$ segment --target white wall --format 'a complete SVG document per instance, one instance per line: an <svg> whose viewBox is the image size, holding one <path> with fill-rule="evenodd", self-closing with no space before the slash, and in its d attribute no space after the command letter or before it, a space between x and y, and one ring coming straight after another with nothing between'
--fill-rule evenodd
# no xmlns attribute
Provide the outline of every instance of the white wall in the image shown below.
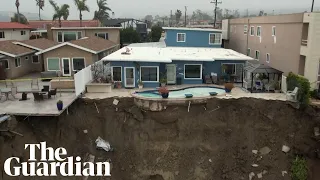
<svg viewBox="0 0 320 180"><path fill-rule="evenodd" d="M25 40L29 40L30 36L30 30L28 29L17 29L11 30L13 29L8 30L4 30L0 29L0 32L5 32L5 38L0 38L0 41L13 40L19 40L17 41ZM26 34L25 35L21 35L21 31L26 31Z"/></svg>
<svg viewBox="0 0 320 180"><path fill-rule="evenodd" d="M222 39L228 40L229 38L229 19L225 19L223 20L222 21L222 31L223 29L222 34Z"/></svg>

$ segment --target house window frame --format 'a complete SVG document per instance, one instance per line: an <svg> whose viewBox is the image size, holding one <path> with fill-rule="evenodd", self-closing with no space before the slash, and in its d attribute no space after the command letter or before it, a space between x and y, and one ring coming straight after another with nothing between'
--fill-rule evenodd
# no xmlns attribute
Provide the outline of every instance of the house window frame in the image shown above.
<svg viewBox="0 0 320 180"><path fill-rule="evenodd" d="M250 36L254 36L255 34L255 26L250 26Z"/></svg>
<svg viewBox="0 0 320 180"><path fill-rule="evenodd" d="M266 62L269 63L270 63L270 59L272 59L270 57L270 53L266 53Z"/></svg>
<svg viewBox="0 0 320 180"><path fill-rule="evenodd" d="M61 71L61 59L58 57L49 57L45 60L47 60L46 67L47 65L47 71L53 71L58 72L56 71ZM59 65L59 70L49 70L48 65L49 64L48 61L50 59L58 59Z"/></svg>
<svg viewBox="0 0 320 180"><path fill-rule="evenodd" d="M80 39L81 38L82 38L82 31L61 31L57 31L56 38L58 43L64 43L65 42L66 42L64 38L64 36L65 32L71 33L71 32L76 34L76 40ZM61 33L62 39L61 40L63 41L60 42L59 39L59 33ZM79 33L80 35L81 37L79 37Z"/></svg>
<svg viewBox="0 0 320 180"><path fill-rule="evenodd" d="M8 59L1 59L0 61L7 61L8 66L9 67L4 69L7 69L5 70L10 69L10 64L8 63L10 63Z"/></svg>
<svg viewBox="0 0 320 180"><path fill-rule="evenodd" d="M262 30L261 26L257 26L256 35L257 37L261 37L261 34ZM260 31L258 31L258 30L259 30ZM259 35L258 33L259 32Z"/></svg>
<svg viewBox="0 0 320 180"><path fill-rule="evenodd" d="M202 71L203 65L201 64L184 64L184 79L191 80L197 80L202 79ZM200 66L200 77L198 78L186 78L186 66L188 66L189 65L195 65Z"/></svg>
<svg viewBox="0 0 320 180"><path fill-rule="evenodd" d="M221 67L224 65L231 65L229 64L234 65L234 74L230 74L232 75L236 75L237 73L237 71L236 68L237 70L236 65L238 64L242 64L240 63L221 63ZM221 73L227 73L225 71Z"/></svg>
<svg viewBox="0 0 320 180"><path fill-rule="evenodd" d="M177 33L177 40L176 38L177 42L186 42L186 33ZM179 35L184 35L184 40L183 41L179 41Z"/></svg>
<svg viewBox="0 0 320 180"><path fill-rule="evenodd" d="M1 39L5 39L5 31L0 31L0 35L1 33L2 35L0 38Z"/></svg>
<svg viewBox="0 0 320 180"><path fill-rule="evenodd" d="M74 61L73 63L74 59L83 59L84 61L84 68L86 68L86 62L85 57L72 57L71 59L72 63L71 61L72 69L73 72L77 71L81 71L79 70L75 70L74 67Z"/></svg>
<svg viewBox="0 0 320 180"><path fill-rule="evenodd" d="M40 62L40 55L32 55L32 63L35 64L39 64ZM38 62L34 62L33 57L36 56L38 57Z"/></svg>
<svg viewBox="0 0 320 180"><path fill-rule="evenodd" d="M113 75L113 68L119 68L120 67L120 75L121 73L120 78L122 80L116 82L122 82L123 77L122 79L123 72L122 67L122 66L111 66L111 76L113 81L115 81Z"/></svg>
<svg viewBox="0 0 320 180"><path fill-rule="evenodd" d="M276 26L272 26L272 36L276 36Z"/></svg>
<svg viewBox="0 0 320 180"><path fill-rule="evenodd" d="M17 57L15 59L14 57L15 64L16 69L17 68L21 67L21 57ZM18 60L20 61L17 61ZM20 63L17 63L18 62ZM18 66L17 67L17 65L18 65Z"/></svg>
<svg viewBox="0 0 320 180"><path fill-rule="evenodd" d="M244 25L244 35L247 35L248 33L248 25Z"/></svg>
<svg viewBox="0 0 320 180"><path fill-rule="evenodd" d="M209 33L209 45L220 45L222 42L222 34L220 33ZM214 42L214 43L211 43L210 40L211 40L210 37L211 35L215 35ZM215 43L216 41L217 40L216 35L220 35L219 41L221 41L219 43Z"/></svg>
<svg viewBox="0 0 320 180"><path fill-rule="evenodd" d="M100 38L102 38L97 35L99 34L105 34L105 39L104 37L105 40L109 40L109 33L107 32L99 32L95 33L95 36ZM106 33L107 35L108 38L106 39Z"/></svg>
<svg viewBox="0 0 320 180"><path fill-rule="evenodd" d="M147 82L145 83L151 82L149 83L159 82L159 66L140 66L140 72L139 70L140 74L139 72L140 76L140 81L143 82ZM155 81L142 81L142 77L141 79L142 75L142 70L141 72L142 68L157 68L157 80Z"/></svg>
<svg viewBox="0 0 320 180"><path fill-rule="evenodd" d="M20 30L21 36L25 36L26 35L26 31L25 30L21 30L21 32Z"/></svg>
<svg viewBox="0 0 320 180"><path fill-rule="evenodd" d="M260 52L261 51L257 50L255 52L255 59L260 60ZM257 51L259 55L258 59L257 57Z"/></svg>
<svg viewBox="0 0 320 180"><path fill-rule="evenodd" d="M247 56L251 56L251 48L247 48ZM249 53L248 54L248 52L249 52Z"/></svg>

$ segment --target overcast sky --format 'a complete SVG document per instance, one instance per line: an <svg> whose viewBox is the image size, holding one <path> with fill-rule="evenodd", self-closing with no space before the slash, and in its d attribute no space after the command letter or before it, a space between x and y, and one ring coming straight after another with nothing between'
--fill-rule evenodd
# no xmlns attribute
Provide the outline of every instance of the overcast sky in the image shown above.
<svg viewBox="0 0 320 180"><path fill-rule="evenodd" d="M180 9L184 11L184 6L188 6L188 14L197 9L200 9L209 13L213 13L213 6L210 2L210 0L108 0L109 7L114 11L116 17L130 17L139 18L143 17L148 14L154 15L170 15L170 10ZM301 8L310 9L312 0L221 0L223 3L218 6L222 8L234 9L238 9L242 12L244 10L248 8L252 10L258 10L262 9L267 10L271 10L276 9L276 11L283 9L294 8ZM20 0L20 12L32 12L37 13L38 9L36 5L35 0ZM76 8L73 0L56 0L54 1L60 5L65 3L70 5L70 14L69 19L78 19L78 15L79 13ZM0 7L0 11L15 11L15 0L0 0L1 5ZM84 19L92 19L93 15L93 12L97 9L96 0L87 0L90 9L90 13L84 12ZM53 9L49 3L49 0L45 0L45 5L43 13L46 17L50 18L52 17ZM320 0L315 0L315 6L320 6Z"/></svg>

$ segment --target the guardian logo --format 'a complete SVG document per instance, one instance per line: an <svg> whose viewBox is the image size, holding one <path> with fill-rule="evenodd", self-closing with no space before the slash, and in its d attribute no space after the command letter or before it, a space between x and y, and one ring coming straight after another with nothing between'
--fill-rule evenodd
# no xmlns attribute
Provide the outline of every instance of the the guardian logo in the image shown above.
<svg viewBox="0 0 320 180"><path fill-rule="evenodd" d="M30 154L29 158L27 162L20 162L20 159L17 157L12 157L7 159L4 164L4 170L7 175L12 176L57 176L57 173L63 176L111 176L110 171L110 162L95 162L97 163L89 162L81 162L81 157L78 156L74 158L73 156L69 157L65 157L67 153L66 149L61 147L54 150L52 147L46 147L46 142L42 142L39 144L25 144L25 149L29 149ZM36 158L36 148L40 149L41 157L39 161ZM46 156L48 152L48 157Z"/></svg>

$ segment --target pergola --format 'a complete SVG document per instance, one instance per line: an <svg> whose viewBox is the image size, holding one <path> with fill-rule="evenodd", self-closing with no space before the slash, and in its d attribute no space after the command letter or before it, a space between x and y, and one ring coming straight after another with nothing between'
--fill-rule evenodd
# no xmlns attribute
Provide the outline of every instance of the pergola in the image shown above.
<svg viewBox="0 0 320 180"><path fill-rule="evenodd" d="M246 74L247 72L251 73L251 94L253 89L254 76L257 74L267 74L268 78L268 83L270 80L270 74L274 74L273 75L277 74L278 76L278 82L283 72L273 68L267 65L263 64L262 64L258 61L254 61L250 62L247 62L244 68L243 69L243 73ZM243 79L242 81L242 88L243 86ZM274 75L273 77L275 77Z"/></svg>

